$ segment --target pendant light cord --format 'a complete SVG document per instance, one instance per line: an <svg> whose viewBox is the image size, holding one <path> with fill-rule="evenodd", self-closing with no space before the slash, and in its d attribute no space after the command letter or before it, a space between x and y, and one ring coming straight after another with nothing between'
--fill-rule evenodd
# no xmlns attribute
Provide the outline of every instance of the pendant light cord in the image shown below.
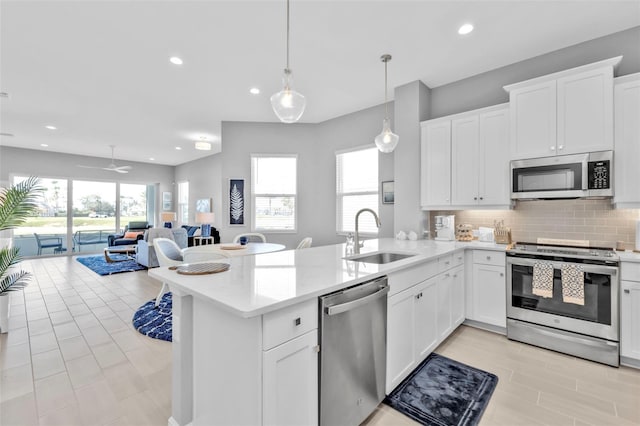
<svg viewBox="0 0 640 426"><path fill-rule="evenodd" d="M388 60L386 60L384 61L385 65L385 119L388 119L388 110L387 91L388 93L387 84L387 66Z"/></svg>
<svg viewBox="0 0 640 426"><path fill-rule="evenodd" d="M287 0L286 21L286 67L287 73L289 70L289 45L290 23L290 13L289 0Z"/></svg>

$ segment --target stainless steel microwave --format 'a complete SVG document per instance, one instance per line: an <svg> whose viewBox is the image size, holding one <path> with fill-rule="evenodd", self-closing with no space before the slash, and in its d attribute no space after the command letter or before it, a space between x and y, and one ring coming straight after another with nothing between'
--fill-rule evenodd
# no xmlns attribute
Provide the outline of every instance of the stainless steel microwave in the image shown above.
<svg viewBox="0 0 640 426"><path fill-rule="evenodd" d="M511 161L512 199L542 199L565 198L581 198L586 197L601 198L613 196L613 151L603 151L581 154L568 155Z"/></svg>

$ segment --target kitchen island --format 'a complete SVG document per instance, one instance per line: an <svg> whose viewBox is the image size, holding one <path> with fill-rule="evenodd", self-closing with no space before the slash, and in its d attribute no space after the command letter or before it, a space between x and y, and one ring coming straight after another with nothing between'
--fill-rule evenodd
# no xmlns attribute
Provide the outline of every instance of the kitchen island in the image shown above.
<svg viewBox="0 0 640 426"><path fill-rule="evenodd" d="M149 275L170 285L173 295L173 372L171 425L274 424L289 420L295 423L313 424L317 423L317 333L318 324L317 297L382 276L392 274L468 248L504 251L504 246L492 244L379 239L366 241L361 253L381 252L413 254L408 258L381 265L345 260L343 244L233 258L229 270L220 274L187 276L165 268L151 269Z"/></svg>

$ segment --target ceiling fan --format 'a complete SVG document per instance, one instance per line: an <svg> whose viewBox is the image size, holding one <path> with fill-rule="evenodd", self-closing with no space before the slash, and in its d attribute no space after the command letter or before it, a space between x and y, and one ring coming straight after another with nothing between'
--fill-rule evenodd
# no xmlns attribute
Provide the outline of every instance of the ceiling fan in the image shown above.
<svg viewBox="0 0 640 426"><path fill-rule="evenodd" d="M117 166L114 161L114 153L115 145L109 145L111 148L111 163L106 167L88 166L82 165L78 165L78 167L104 170L111 171L118 173L122 173L125 174L129 172L133 167L127 165L125 166Z"/></svg>

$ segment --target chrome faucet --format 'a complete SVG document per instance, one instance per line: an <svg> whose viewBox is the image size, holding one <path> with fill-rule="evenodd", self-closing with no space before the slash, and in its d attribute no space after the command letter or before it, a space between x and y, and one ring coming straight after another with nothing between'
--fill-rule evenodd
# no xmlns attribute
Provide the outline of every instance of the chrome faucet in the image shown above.
<svg viewBox="0 0 640 426"><path fill-rule="evenodd" d="M355 221L354 251L355 255L360 253L359 229L359 218L360 214L366 211L370 212L374 217L376 225L379 228L381 225L379 218L375 211L371 209L367 208L363 208L356 213Z"/></svg>

